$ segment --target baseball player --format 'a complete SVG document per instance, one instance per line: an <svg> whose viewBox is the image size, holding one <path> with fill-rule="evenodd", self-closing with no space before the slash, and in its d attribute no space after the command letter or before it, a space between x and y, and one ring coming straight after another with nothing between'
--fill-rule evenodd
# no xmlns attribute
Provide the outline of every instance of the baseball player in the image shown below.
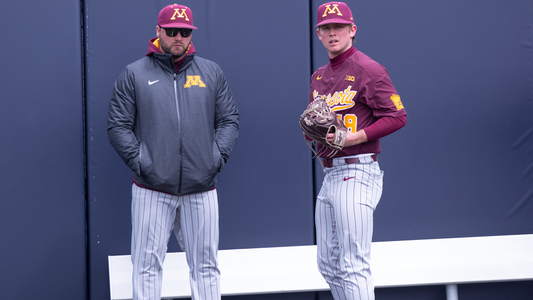
<svg viewBox="0 0 533 300"><path fill-rule="evenodd" d="M147 55L127 66L116 81L108 112L108 135L110 143L132 171L132 223L131 256L133 267L133 299L161 299L162 269L170 236L173 231L181 247L185 251L190 273L190 283L192 299L220 299L220 273L217 259L219 236L219 216L215 177L227 161L238 135L239 125L239 114L229 86L219 66L213 62L198 57L191 41L194 28L192 10L186 6L174 4L167 6L160 11L156 28L157 37L150 40Z"/></svg>
<svg viewBox="0 0 533 300"><path fill-rule="evenodd" d="M332 150L318 143L318 152L323 159L325 175L322 187L317 198L315 221L317 233L317 260L319 270L330 286L334 299L374 299L374 288L370 266L370 253L373 229L373 213L381 197L383 175L376 157L381 151L379 139L405 126L406 120L406 112L385 68L360 51L353 47L356 30L350 8L344 2L328 2L318 8L316 25L318 37L327 51L330 63L320 68L312 75L309 98L309 102L318 97L325 97L332 111L334 111L348 129L344 146L340 151L330 156Z"/></svg>

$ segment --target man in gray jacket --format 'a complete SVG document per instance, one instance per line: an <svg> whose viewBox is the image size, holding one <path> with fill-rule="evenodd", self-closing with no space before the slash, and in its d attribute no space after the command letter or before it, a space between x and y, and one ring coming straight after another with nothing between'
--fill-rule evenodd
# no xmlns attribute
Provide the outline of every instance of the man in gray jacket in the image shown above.
<svg viewBox="0 0 533 300"><path fill-rule="evenodd" d="M185 252L190 271L190 280L192 299L220 299L220 275L217 258L219 233L218 221L218 203L216 189L216 174L222 170L237 139L239 127L239 114L229 86L219 66L215 63L197 56L192 42L193 18L192 11L186 5L168 5L160 11L156 29L157 37L150 40L147 55L127 66L117 79L110 103L108 117L108 138L113 147L133 173L132 196L132 228L131 255L133 266L133 299L161 299L162 268L170 235L173 230L181 247Z"/></svg>

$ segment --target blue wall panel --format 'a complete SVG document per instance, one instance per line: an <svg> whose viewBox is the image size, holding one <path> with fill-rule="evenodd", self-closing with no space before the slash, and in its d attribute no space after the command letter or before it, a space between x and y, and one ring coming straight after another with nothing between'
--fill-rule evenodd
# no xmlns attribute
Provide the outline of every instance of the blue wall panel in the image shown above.
<svg viewBox="0 0 533 300"><path fill-rule="evenodd" d="M84 189L82 68L80 3L65 1L46 2L29 0L24 2L10 1L4 2L0 11L0 35L2 42L0 53L1 106L0 111L0 201L0 254L2 258L2 272L0 276L0 299L20 300L37 298L48 299L86 299L86 273Z"/></svg>
<svg viewBox="0 0 533 300"><path fill-rule="evenodd" d="M356 47L382 64L387 68L407 110L407 126L398 132L382 140L382 153L379 157L381 167L385 171L384 194L375 215L374 241L533 233L533 202L531 162L533 141L531 64L532 58L532 1L494 1L489 4L484 1L457 1L435 2L413 1L346 1L352 8L358 30L356 34ZM314 70L327 62L327 53L315 35L313 39ZM316 7L323 2L313 0L313 24L316 24Z"/></svg>

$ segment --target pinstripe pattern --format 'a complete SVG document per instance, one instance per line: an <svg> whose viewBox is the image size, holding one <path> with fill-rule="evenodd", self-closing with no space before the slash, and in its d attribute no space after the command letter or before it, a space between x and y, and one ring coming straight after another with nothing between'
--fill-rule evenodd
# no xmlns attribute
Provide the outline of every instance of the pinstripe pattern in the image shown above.
<svg viewBox="0 0 533 300"><path fill-rule="evenodd" d="M333 297L337 300L374 300L374 287L370 267L370 252L373 229L373 213L380 199L382 192L383 173L380 169L378 162L373 161L369 156L363 156L360 163L347 165L342 157L333 159L333 167L325 169L325 175L322 187L317 199L315 220L317 231L317 261L319 270L330 286Z"/></svg>
<svg viewBox="0 0 533 300"><path fill-rule="evenodd" d="M191 298L195 300L214 299L220 299L220 275L217 258L219 235L219 227L218 202L216 190L182 196L177 196L142 188L133 183L132 188L132 235L131 254L133 266L133 300L161 300L162 266L166 255L168 242L173 231L181 247L185 252L190 271Z"/></svg>

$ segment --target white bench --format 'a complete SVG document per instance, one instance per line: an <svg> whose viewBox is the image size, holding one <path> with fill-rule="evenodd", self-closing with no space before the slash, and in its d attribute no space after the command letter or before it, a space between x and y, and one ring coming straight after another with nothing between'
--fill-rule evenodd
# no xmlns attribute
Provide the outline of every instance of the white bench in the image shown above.
<svg viewBox="0 0 533 300"><path fill-rule="evenodd" d="M373 242L372 247L372 269L376 288L425 285L447 285L448 300L458 299L456 285L466 283L533 280L533 234L519 235L400 241L382 242ZM320 291L329 290L328 286L317 270L316 257L316 246L284 247L226 250L219 250L219 265L221 272L221 295L236 295ZM186 298L190 296L188 269L184 253L168 253L163 267L164 271L162 293L162 299ZM129 254L121 256L109 256L110 291L112 300L132 299L131 273L132 266Z"/></svg>

